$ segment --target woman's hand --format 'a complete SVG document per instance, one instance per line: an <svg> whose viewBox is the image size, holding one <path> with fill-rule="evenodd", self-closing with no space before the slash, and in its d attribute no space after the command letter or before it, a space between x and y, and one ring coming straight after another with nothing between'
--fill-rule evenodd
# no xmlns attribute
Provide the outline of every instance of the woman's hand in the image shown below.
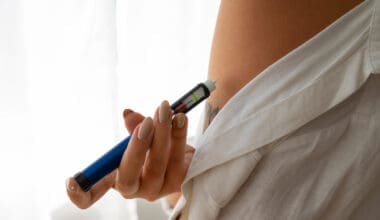
<svg viewBox="0 0 380 220"><path fill-rule="evenodd" d="M128 110L124 110L124 117L125 125L129 132L133 133L127 149L124 153L119 167L92 187L88 192L83 192L73 178L68 179L67 184L67 192L69 197L74 204L83 209L89 207L105 194L111 188L116 189L124 198L128 199L140 197L152 201L174 192L180 192L180 187L185 177L194 152L194 149L186 144L187 132L187 119L184 113L180 113L173 116L168 102L164 101L156 111L153 119L149 117L145 118L141 114Z"/></svg>

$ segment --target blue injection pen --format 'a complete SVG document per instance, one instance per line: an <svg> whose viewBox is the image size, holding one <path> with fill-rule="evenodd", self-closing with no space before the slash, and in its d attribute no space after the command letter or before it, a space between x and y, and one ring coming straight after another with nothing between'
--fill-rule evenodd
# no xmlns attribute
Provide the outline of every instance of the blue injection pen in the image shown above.
<svg viewBox="0 0 380 220"><path fill-rule="evenodd" d="M118 167L122 158L123 154L127 147L131 136L128 136L120 142L109 151L82 171L74 175L74 179L75 179L83 191L88 191L96 183L108 174L114 170ZM170 106L174 114L179 113L186 113L200 103L209 96L212 91L215 90L215 81L208 80L203 83L200 83L192 89Z"/></svg>

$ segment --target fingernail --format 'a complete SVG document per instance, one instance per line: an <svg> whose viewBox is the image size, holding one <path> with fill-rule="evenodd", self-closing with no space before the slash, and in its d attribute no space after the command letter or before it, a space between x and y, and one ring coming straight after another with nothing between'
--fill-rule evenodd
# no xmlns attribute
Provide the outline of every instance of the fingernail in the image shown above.
<svg viewBox="0 0 380 220"><path fill-rule="evenodd" d="M69 191L74 192L76 191L76 187L71 183L71 178L67 178L69 179L66 179L66 187Z"/></svg>
<svg viewBox="0 0 380 220"><path fill-rule="evenodd" d="M180 113L181 114L176 115L175 119L174 120L175 127L180 128L182 128L184 126L186 118L185 115Z"/></svg>
<svg viewBox="0 0 380 220"><path fill-rule="evenodd" d="M138 132L138 139L142 140L143 139L147 137L150 133L153 127L153 122L151 118L150 117L146 117L148 118L145 118Z"/></svg>
<svg viewBox="0 0 380 220"><path fill-rule="evenodd" d="M131 110L132 109L125 109L123 112L123 116L125 117L129 114L135 111Z"/></svg>
<svg viewBox="0 0 380 220"><path fill-rule="evenodd" d="M169 121L170 111L171 111L170 106L168 102L169 101L163 101L160 106L159 111L159 122L162 123L167 123Z"/></svg>

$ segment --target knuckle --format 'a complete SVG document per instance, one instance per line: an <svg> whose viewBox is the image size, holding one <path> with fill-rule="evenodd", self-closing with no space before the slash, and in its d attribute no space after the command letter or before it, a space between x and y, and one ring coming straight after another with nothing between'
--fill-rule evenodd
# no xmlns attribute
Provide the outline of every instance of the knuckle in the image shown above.
<svg viewBox="0 0 380 220"><path fill-rule="evenodd" d="M183 165L184 156L182 155L177 155L172 157L170 162L172 167L175 167L177 169L181 166Z"/></svg>
<svg viewBox="0 0 380 220"><path fill-rule="evenodd" d="M129 198L131 194L134 194L138 189L138 183L136 181L132 181L128 180L123 182L117 181L116 184L116 188L121 194L124 198L128 197Z"/></svg>
<svg viewBox="0 0 380 220"><path fill-rule="evenodd" d="M145 195L144 198L150 202L153 202L159 198L158 195L158 193L149 193Z"/></svg>
<svg viewBox="0 0 380 220"><path fill-rule="evenodd" d="M186 130L173 130L172 133L172 139L176 140L179 141L177 140L182 140L186 139L187 135L187 134Z"/></svg>
<svg viewBox="0 0 380 220"><path fill-rule="evenodd" d="M83 210L89 208L90 205L88 204L76 204L76 205L78 208Z"/></svg>
<svg viewBox="0 0 380 220"><path fill-rule="evenodd" d="M132 195L121 192L120 191L120 195L125 199L131 199L134 197Z"/></svg>
<svg viewBox="0 0 380 220"><path fill-rule="evenodd" d="M182 182L183 181L179 178L171 178L171 179L167 181L167 189L170 191L178 191L180 189Z"/></svg>
<svg viewBox="0 0 380 220"><path fill-rule="evenodd" d="M84 210L87 208L86 206L78 205L77 206L78 208Z"/></svg>
<svg viewBox="0 0 380 220"><path fill-rule="evenodd" d="M153 178L157 178L162 177L166 167L165 166L162 162L157 160L158 159L154 159L149 163L147 164L146 169L147 173Z"/></svg>

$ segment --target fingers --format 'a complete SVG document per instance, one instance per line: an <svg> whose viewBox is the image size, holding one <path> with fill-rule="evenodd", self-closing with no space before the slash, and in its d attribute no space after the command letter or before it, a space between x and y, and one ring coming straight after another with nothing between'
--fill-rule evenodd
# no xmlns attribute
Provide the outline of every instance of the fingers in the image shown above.
<svg viewBox="0 0 380 220"><path fill-rule="evenodd" d="M124 122L125 126L130 134L131 134L137 125L141 123L144 119L145 117L139 113L133 111L129 109L125 109L123 112L123 114Z"/></svg>
<svg viewBox="0 0 380 220"><path fill-rule="evenodd" d="M66 190L68 195L70 199L78 208L85 209L89 207L102 197L114 184L115 180L115 175L116 171L114 171L93 186L90 190L86 192L82 191L82 190L76 181L72 178L67 179L66 184Z"/></svg>
<svg viewBox="0 0 380 220"><path fill-rule="evenodd" d="M170 141L172 123L171 120L172 116L172 112L169 104L167 101L163 101L159 108L156 112L154 120L155 126L153 139L142 174L142 179L143 183L141 186L141 191L145 194L141 196L148 197L147 200L155 200L158 196L163 186L164 182L165 174L170 154L170 150L171 140Z"/></svg>
<svg viewBox="0 0 380 220"><path fill-rule="evenodd" d="M130 142L126 151L125 151L118 169L119 171L116 179L116 183L115 188L126 198L128 198L134 194L139 190L140 184L140 178L143 166L146 158L146 154L149 149L150 144L153 137L153 120L149 117L144 119L144 120L141 124L137 126L136 130L133 134Z"/></svg>
<svg viewBox="0 0 380 220"><path fill-rule="evenodd" d="M165 186L162 193L164 194L171 193L174 191L180 191L180 187L184 178L186 173L185 174L186 168L184 167L185 151L186 142L187 134L187 119L184 113L180 113L174 116L173 122L173 126L171 136L171 146L172 144L170 155L170 160L169 160L166 172L166 181Z"/></svg>
<svg viewBox="0 0 380 220"><path fill-rule="evenodd" d="M67 183L67 192L72 202L80 208L86 208L90 206L105 194L109 189L113 187L120 192L123 197L128 198L142 197L148 200L155 200L161 196L180 191L180 187L185 176L194 151L191 147L187 147L186 142L187 130L188 124L186 116L182 113L172 116L172 111L167 101L164 101L156 111L153 119L149 117L145 118L140 114L127 109L123 113L125 125L132 135L128 146L123 155L119 168L110 175L97 183L87 192L83 192L73 178L70 178Z"/></svg>
<svg viewBox="0 0 380 220"><path fill-rule="evenodd" d="M134 133L126 151L123 155L115 185L117 190L126 198L142 197L148 200L154 200L161 196L172 192L179 191L180 187L185 175L184 163L187 129L187 117L183 114L178 114L172 119L172 112L168 102L164 101L156 111L154 119L146 118L141 125L138 125Z"/></svg>

